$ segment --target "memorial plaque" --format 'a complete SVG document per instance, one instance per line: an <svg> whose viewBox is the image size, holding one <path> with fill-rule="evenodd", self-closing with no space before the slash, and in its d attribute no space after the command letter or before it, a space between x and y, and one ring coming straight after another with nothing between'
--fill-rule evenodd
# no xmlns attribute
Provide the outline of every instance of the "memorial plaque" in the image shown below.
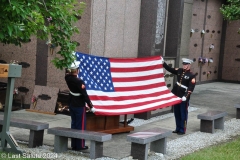
<svg viewBox="0 0 240 160"><path fill-rule="evenodd" d="M35 87L32 98L31 103L30 109L27 109L27 111L37 112L41 113L50 114L54 114L57 100L59 91L59 88L53 87L43 86L35 85Z"/></svg>

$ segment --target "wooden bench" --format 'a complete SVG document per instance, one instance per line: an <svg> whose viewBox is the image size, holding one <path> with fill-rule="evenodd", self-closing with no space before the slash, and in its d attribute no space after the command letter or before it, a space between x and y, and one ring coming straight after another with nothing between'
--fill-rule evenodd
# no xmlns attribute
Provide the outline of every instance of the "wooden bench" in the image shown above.
<svg viewBox="0 0 240 160"><path fill-rule="evenodd" d="M200 130L201 132L214 133L214 129L224 129L224 116L228 115L227 114L227 112L221 111L207 111L206 113L200 114L196 117L201 120L200 125Z"/></svg>
<svg viewBox="0 0 240 160"><path fill-rule="evenodd" d="M33 148L44 145L43 144L44 130L49 128L49 124L47 123L43 123L34 121L19 119L11 118L10 121L10 126L19 128L28 129L30 130L29 142L28 147ZM2 133L2 129L4 122L4 116L2 115L0 115L0 130Z"/></svg>
<svg viewBox="0 0 240 160"><path fill-rule="evenodd" d="M143 160L147 160L149 144L150 146L150 151L152 151L165 154L166 152L166 148L167 140L166 138L172 134L172 131L160 128L151 128L153 129L146 130L139 132L134 133L127 136L127 141L130 141L131 143L131 155L132 155L134 159Z"/></svg>
<svg viewBox="0 0 240 160"><path fill-rule="evenodd" d="M54 142L54 152L58 153L66 151L68 148L68 138L76 138L81 139L90 140L90 158L93 159L103 157L103 142L110 140L111 140L112 136L112 134L109 134L97 132L82 130L72 129L70 128L57 127L53 128L49 128L48 130L48 134L52 134L55 135Z"/></svg>
<svg viewBox="0 0 240 160"><path fill-rule="evenodd" d="M235 104L236 112L236 119L240 119L240 104Z"/></svg>

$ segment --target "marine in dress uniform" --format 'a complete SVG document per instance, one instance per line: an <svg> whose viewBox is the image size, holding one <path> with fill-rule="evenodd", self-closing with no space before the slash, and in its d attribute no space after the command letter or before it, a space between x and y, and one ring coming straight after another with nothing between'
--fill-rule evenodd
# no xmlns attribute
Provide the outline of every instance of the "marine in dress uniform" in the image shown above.
<svg viewBox="0 0 240 160"><path fill-rule="evenodd" d="M71 118L71 128L74 129L85 130L86 128L86 102L90 109L93 113L95 110L91 101L90 100L86 90L84 81L77 77L79 70L78 65L73 65L66 70L65 80L70 91L69 98L69 106ZM85 141L84 139L80 139L72 138L71 140L71 144L72 150L77 150L75 151L81 150L88 149L88 146L85 146Z"/></svg>
<svg viewBox="0 0 240 160"><path fill-rule="evenodd" d="M177 96L181 98L182 98L182 102L179 104L173 106L176 125L176 129L172 132L181 135L186 133L187 122L188 116L188 108L189 104L190 96L193 91L195 87L196 81L195 76L196 75L191 72L190 71L191 64L193 61L189 59L185 58L182 58L183 63L183 68L172 68L169 66L164 62L163 67L168 71L175 75L177 75L177 81L175 85L173 86L172 93Z"/></svg>

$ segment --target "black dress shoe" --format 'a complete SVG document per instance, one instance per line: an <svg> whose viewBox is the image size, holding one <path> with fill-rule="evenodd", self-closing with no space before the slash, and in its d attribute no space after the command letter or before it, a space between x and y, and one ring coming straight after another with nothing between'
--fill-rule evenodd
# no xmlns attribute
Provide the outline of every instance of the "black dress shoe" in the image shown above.
<svg viewBox="0 0 240 160"><path fill-rule="evenodd" d="M88 146L86 146L84 147L79 149L73 148L71 149L75 151L87 150L88 148Z"/></svg>
<svg viewBox="0 0 240 160"><path fill-rule="evenodd" d="M86 146L82 148L79 149L82 150L87 150L88 148L88 146Z"/></svg>
<svg viewBox="0 0 240 160"><path fill-rule="evenodd" d="M175 130L173 131L171 132L173 133L177 133L179 132Z"/></svg>
<svg viewBox="0 0 240 160"><path fill-rule="evenodd" d="M184 135L186 133L179 132L176 134L180 135Z"/></svg>

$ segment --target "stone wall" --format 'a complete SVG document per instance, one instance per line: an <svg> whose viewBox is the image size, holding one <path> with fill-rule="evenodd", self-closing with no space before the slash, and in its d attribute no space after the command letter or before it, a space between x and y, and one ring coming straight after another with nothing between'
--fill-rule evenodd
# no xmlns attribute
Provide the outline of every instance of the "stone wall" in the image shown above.
<svg viewBox="0 0 240 160"><path fill-rule="evenodd" d="M223 2L219 0L210 0L206 1L194 0L193 2L191 22L191 27L195 32L190 35L189 51L189 58L196 60L192 65L192 70L194 73L198 73L197 82L206 82L211 81L218 80L218 68L219 64L220 50L221 39L223 31L222 26L223 21L222 16L219 10ZM208 62L204 63L199 63L199 58L201 58L203 62L207 58ZM209 62L210 57L214 61L210 64ZM209 49L212 44L214 45L214 49ZM200 33L204 29L205 34ZM190 34L190 29L188 33Z"/></svg>
<svg viewBox="0 0 240 160"><path fill-rule="evenodd" d="M15 87L23 87L27 89L28 91L23 92L19 92L18 96L17 98L22 100L24 104L25 103L30 104L31 99L33 91L35 84L35 80L36 74L38 74L36 71L36 49L37 39L33 37L32 36L31 41L31 42L23 44L22 47L17 47L13 45L7 45L1 44L0 47L0 60L2 60L8 63L12 60L16 60L19 62L25 62L25 64L27 64L22 67L22 75L20 78L16 78L15 81ZM7 82L7 78L0 78L1 83L2 82Z"/></svg>
<svg viewBox="0 0 240 160"><path fill-rule="evenodd" d="M93 0L78 0L85 2L87 5L84 13L81 18L76 24L80 30L80 34L73 35L73 41L79 42L80 44L75 51L108 57L137 57L138 51L138 38L139 32L140 10L141 1L137 0ZM46 44L46 40L39 40L32 36L31 42L23 44L21 48L13 45L0 45L0 60L6 61L8 64L11 60L15 60L29 64L27 68L22 69L22 78L16 78L15 87L25 87L29 92L19 92L18 96L22 99L24 104L30 106L31 100L35 85L54 87L58 88L62 91L67 89L67 87L64 78L65 71L61 70L55 68L51 61L56 55L57 50L51 51ZM0 78L0 82L7 82L7 79Z"/></svg>
<svg viewBox="0 0 240 160"><path fill-rule="evenodd" d="M227 81L234 82L238 82L239 84L240 78L240 34L237 33L238 29L239 31L240 21L238 21L240 20L229 23L226 23L226 34L224 42L224 54L221 56L223 56L222 73L222 80Z"/></svg>
<svg viewBox="0 0 240 160"><path fill-rule="evenodd" d="M139 24L140 18L140 11L141 1L137 0L92 0L91 26L90 31L91 35L90 42L90 53L94 55L102 56L107 57L137 57L138 51Z"/></svg>

